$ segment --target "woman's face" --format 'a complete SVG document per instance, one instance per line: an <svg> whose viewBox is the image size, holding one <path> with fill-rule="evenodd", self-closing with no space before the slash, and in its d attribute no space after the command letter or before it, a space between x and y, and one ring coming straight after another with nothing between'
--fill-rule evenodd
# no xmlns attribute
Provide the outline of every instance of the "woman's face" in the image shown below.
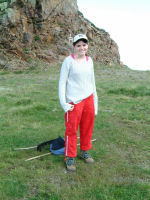
<svg viewBox="0 0 150 200"><path fill-rule="evenodd" d="M78 56L85 56L86 53L88 49L88 44L84 43L86 42L80 41L79 42L78 41L74 47L74 53Z"/></svg>

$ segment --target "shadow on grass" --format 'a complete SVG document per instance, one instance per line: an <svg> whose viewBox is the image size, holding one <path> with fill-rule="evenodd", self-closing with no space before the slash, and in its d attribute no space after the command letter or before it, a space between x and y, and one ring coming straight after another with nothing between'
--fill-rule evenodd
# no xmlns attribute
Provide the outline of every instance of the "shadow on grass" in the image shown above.
<svg viewBox="0 0 150 200"><path fill-rule="evenodd" d="M150 96L150 89L147 88L142 86L140 86L136 88L131 89L133 88L116 88L108 91L109 94L114 94L118 95L122 94L128 96L136 97L141 96Z"/></svg>

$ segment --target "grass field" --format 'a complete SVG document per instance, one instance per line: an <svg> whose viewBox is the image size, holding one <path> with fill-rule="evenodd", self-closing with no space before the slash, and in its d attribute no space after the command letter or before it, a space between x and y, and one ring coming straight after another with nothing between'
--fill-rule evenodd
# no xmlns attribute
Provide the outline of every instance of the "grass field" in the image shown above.
<svg viewBox="0 0 150 200"><path fill-rule="evenodd" d="M64 113L60 106L58 96L58 83L60 66L54 66L48 67L43 65L43 68L34 66L32 71L18 71L14 72L0 71L0 200L150 200L150 72L145 72L133 71L126 68L114 66L114 67L95 66L95 72L97 89L99 100L99 112L97 117L96 115L93 137L98 140L93 144L95 150L90 151L96 162L92 165L87 165L77 157L76 161L77 173L66 173L64 162L64 156L56 156L52 155L26 162L24 161L30 157L43 154L49 151L45 149L41 152L37 152L36 150L14 151L14 148L22 147L35 146L40 143L60 136L64 137L65 128L64 123Z"/></svg>

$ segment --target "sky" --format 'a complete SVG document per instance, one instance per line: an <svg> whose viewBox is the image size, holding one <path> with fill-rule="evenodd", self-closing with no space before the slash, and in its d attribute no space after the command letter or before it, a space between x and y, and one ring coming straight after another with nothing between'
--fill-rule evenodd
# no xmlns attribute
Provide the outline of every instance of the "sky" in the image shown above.
<svg viewBox="0 0 150 200"><path fill-rule="evenodd" d="M103 29L110 34L110 36L117 44L119 48L120 57L122 62L130 68L137 70L150 70L150 11L150 0L77 0L79 10L83 13L84 17L88 19L98 27Z"/></svg>

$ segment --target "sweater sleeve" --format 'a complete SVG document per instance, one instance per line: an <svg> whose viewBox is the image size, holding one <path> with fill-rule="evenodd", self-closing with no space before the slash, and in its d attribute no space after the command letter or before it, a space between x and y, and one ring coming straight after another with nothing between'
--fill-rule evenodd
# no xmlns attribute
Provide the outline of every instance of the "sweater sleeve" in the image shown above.
<svg viewBox="0 0 150 200"><path fill-rule="evenodd" d="M65 112L66 112L71 108L71 104L67 103L66 100L66 86L69 74L69 63L67 59L66 58L62 64L61 70L60 72L59 87L59 97L60 103Z"/></svg>
<svg viewBox="0 0 150 200"><path fill-rule="evenodd" d="M98 98L96 90L95 78L94 71L94 67L93 62L92 60L93 70L92 79L93 85L93 89L94 93L93 91L94 100L95 114L96 116L98 113Z"/></svg>

